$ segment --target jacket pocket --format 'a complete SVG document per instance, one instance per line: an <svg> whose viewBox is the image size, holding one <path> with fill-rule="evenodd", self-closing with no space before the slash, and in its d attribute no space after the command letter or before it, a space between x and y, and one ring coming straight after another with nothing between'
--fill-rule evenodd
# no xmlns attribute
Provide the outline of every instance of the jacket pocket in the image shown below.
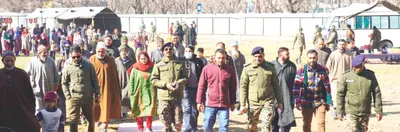
<svg viewBox="0 0 400 132"><path fill-rule="evenodd" d="M252 83L256 82L258 75L258 73L256 72L253 72L249 73L249 81Z"/></svg>

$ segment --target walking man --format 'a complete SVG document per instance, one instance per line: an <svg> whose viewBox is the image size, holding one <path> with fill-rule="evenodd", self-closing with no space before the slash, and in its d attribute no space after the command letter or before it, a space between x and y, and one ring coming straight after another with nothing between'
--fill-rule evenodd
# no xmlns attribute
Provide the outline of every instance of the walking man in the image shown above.
<svg viewBox="0 0 400 132"><path fill-rule="evenodd" d="M324 39L322 38L318 38L317 42L318 40L317 47L314 49L317 51L318 55L318 60L317 62L318 64L323 66L326 67L327 62L331 53L332 52L330 48L327 48L324 42Z"/></svg>
<svg viewBox="0 0 400 132"><path fill-rule="evenodd" d="M0 69L0 124L3 127L7 127L12 129L16 132L40 132L40 126L36 117L35 116L35 98L31 84L29 82L29 78L27 73L23 70L15 66L15 62L16 58L12 51L5 51L1 60L5 67Z"/></svg>
<svg viewBox="0 0 400 132"><path fill-rule="evenodd" d="M352 57L354 57L358 55L360 55L359 47L358 49L355 45L355 40L351 38L352 39L349 39L347 43L348 43L348 46L347 47L351 53Z"/></svg>
<svg viewBox="0 0 400 132"><path fill-rule="evenodd" d="M330 97L330 87L328 73L327 69L321 65L317 64L318 57L318 53L314 50L307 51L308 63L302 67L297 71L295 80L293 88L293 94L297 109L302 112L303 118L303 132L311 132L311 126L313 115L316 115L318 132L325 132L325 119L326 111L329 111L330 106L331 102Z"/></svg>
<svg viewBox="0 0 400 132"><path fill-rule="evenodd" d="M370 41L369 49L369 53L373 53L374 51L372 50L377 49L379 48L379 44L381 40L381 32L375 27L377 26L373 26L373 30Z"/></svg>
<svg viewBox="0 0 400 132"><path fill-rule="evenodd" d="M219 132L228 132L229 120L229 108L232 112L235 106L236 100L236 75L234 69L230 66L225 63L226 51L222 49L217 49L215 53L215 59L216 63L205 66L201 75L198 87L197 98L196 100L197 104L197 109L204 112L204 125L203 127L205 132L212 132L217 116L218 116Z"/></svg>
<svg viewBox="0 0 400 132"><path fill-rule="evenodd" d="M273 64L265 61L264 56L264 48L260 47L256 47L252 50L253 62L245 65L245 68L241 77L240 94L240 103L241 107L240 109L240 113L243 114L247 112L248 116L248 130L251 132L257 132L257 126L260 116L262 119L262 126L261 128L263 132L271 131L270 126L275 114L274 100L276 100L278 104L278 109L282 110L283 106L282 105L282 91L279 87L278 78Z"/></svg>
<svg viewBox="0 0 400 132"><path fill-rule="evenodd" d="M302 34L302 30L303 30L300 26L299 31L298 33L297 33L295 38L294 41L292 48L293 51L296 47L296 51L298 51L298 55L296 59L296 64L302 64L301 62L301 58L303 50L304 49L306 49L304 34L303 32Z"/></svg>
<svg viewBox="0 0 400 132"><path fill-rule="evenodd" d="M96 55L94 55L88 60L93 65L95 72L96 70L97 77L99 81L99 87L101 96L98 101L102 103L96 103L94 109L94 119L97 123L97 126L102 125L99 132L103 132L107 130L110 119L121 119L121 100L120 102L121 91L116 64L113 57L106 55L107 48L103 42L98 42L96 49Z"/></svg>
<svg viewBox="0 0 400 132"><path fill-rule="evenodd" d="M171 124L174 123L176 131L181 131L182 127L183 119L182 105L183 91L188 78L188 71L186 68L185 62L174 55L174 46L170 41L162 46L161 50L164 52L164 56L160 62L155 65L153 69L151 78L153 86L158 87L157 93L159 101L158 104L158 111L160 119L164 125L163 132L172 132L172 128Z"/></svg>
<svg viewBox="0 0 400 132"><path fill-rule="evenodd" d="M330 33L329 33L327 42L325 43L326 47L327 45L329 49L330 47L331 51L332 51L336 50L337 46L337 43L338 35L335 29L336 28L333 24L330 29Z"/></svg>
<svg viewBox="0 0 400 132"><path fill-rule="evenodd" d="M184 108L184 120L185 128L184 132L197 132L198 115L198 111L196 107L197 106L196 101L196 97L199 79L204 66L203 61L195 56L194 52L194 46L190 45L185 48L185 50L186 66L189 71L189 76L184 92L183 104Z"/></svg>
<svg viewBox="0 0 400 132"><path fill-rule="evenodd" d="M238 50L238 40L237 42L236 40L231 43L232 49L227 53L232 57L234 69L236 74L237 86L238 89L236 91L236 103L239 103L240 101L240 85L241 75L244 68L244 66L246 62L244 55ZM235 110L236 115L237 114L240 114L239 109L240 111L240 103Z"/></svg>
<svg viewBox="0 0 400 132"><path fill-rule="evenodd" d="M30 80L32 86L34 90L33 92L35 96L36 100L36 113L37 113L44 108L44 101L43 99L46 92L53 91L57 90L59 79L58 71L55 65L55 61L50 57L48 56L48 52L47 48L43 45L38 46L38 53L37 57L34 57L28 64L26 68L26 71L30 77L31 82Z"/></svg>
<svg viewBox="0 0 400 132"><path fill-rule="evenodd" d="M328 69L329 73L330 82L331 86L332 96L332 101L335 102L336 102L337 96L336 98L337 88L339 84L339 81L341 78L344 72L350 70L351 68L351 66L352 56L350 51L346 49L346 43L344 39L340 39L338 43L338 49L330 54L329 58L327 62L326 68ZM334 107L333 105L334 110L332 114L332 115L335 120L337 116L336 109L336 103L334 103Z"/></svg>
<svg viewBox="0 0 400 132"><path fill-rule="evenodd" d="M272 64L274 64L277 74L279 82L279 85L282 92L283 98L283 111L279 110L275 107L275 113L274 119L272 123L271 128L273 132L279 132L279 128L282 132L289 132L291 128L291 127L296 126L293 109L294 109L294 100L292 92L297 69L295 64L289 60L289 49L285 47L280 47L278 50L278 56L276 60L272 61Z"/></svg>
<svg viewBox="0 0 400 132"><path fill-rule="evenodd" d="M83 58L81 49L77 46L72 47L71 57L73 62L66 67L65 68L62 75L61 81L63 92L67 101L66 105L67 109L67 119L70 123L70 132L78 132L78 125L80 117L80 111L82 108L83 114L86 118L87 122L87 127L86 131L90 132L94 132L93 109L93 96L98 104L99 102L100 92L99 90L98 79L96 75L96 71L94 69L93 65L86 60L82 59Z"/></svg>
<svg viewBox="0 0 400 132"><path fill-rule="evenodd" d="M154 42L156 36L157 37L158 37L156 33L156 27L153 23L152 21L151 23L151 42Z"/></svg>
<svg viewBox="0 0 400 132"><path fill-rule="evenodd" d="M152 62L156 63L160 62L163 56L163 50L162 52L161 48L164 43L164 40L162 38L158 37L157 38L157 47L152 50L150 54L151 60Z"/></svg>
<svg viewBox="0 0 400 132"><path fill-rule="evenodd" d="M376 78L374 72L370 70L365 68L364 64L365 56L356 56L352 61L353 68L350 70L345 72L340 80L340 84L338 89L337 98L338 118L341 122L345 110L348 122L345 128L345 131L355 131L368 132L368 124L371 113L371 109L372 99L375 109L376 117L379 122L383 117L382 102L382 97L379 85Z"/></svg>
<svg viewBox="0 0 400 132"><path fill-rule="evenodd" d="M173 42L173 48L175 49L173 49L175 56L179 58L183 58L184 57L184 53L185 49L182 43L180 42L179 41L180 37L179 35L175 35L173 36L173 40L172 44Z"/></svg>

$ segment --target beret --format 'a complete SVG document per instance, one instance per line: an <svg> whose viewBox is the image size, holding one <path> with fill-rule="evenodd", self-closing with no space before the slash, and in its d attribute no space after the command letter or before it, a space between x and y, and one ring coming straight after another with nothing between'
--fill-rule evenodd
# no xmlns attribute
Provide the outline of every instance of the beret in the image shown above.
<svg viewBox="0 0 400 132"><path fill-rule="evenodd" d="M358 66L364 62L365 58L363 55L358 55L354 57L352 61L352 66L355 67L353 66Z"/></svg>
<svg viewBox="0 0 400 132"><path fill-rule="evenodd" d="M251 55L259 54L264 53L264 48L263 48L259 46L258 46L254 48L253 49L251 53Z"/></svg>
<svg viewBox="0 0 400 132"><path fill-rule="evenodd" d="M167 47L173 47L173 43L172 42L168 42L164 44L163 44L161 48L162 51L164 51L164 48Z"/></svg>

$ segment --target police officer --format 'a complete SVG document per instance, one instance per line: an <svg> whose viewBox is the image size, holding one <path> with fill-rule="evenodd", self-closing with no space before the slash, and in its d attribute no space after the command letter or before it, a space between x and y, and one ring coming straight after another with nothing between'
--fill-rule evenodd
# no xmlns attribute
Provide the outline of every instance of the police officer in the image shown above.
<svg viewBox="0 0 400 132"><path fill-rule="evenodd" d="M296 57L296 62L297 64L301 64L301 58L303 50L304 49L306 49L305 41L304 37L304 33L302 32L303 28L300 27L299 30L299 32L297 33L295 38L294 41L292 49L293 51L296 48L297 51L299 52L297 58Z"/></svg>
<svg viewBox="0 0 400 132"><path fill-rule="evenodd" d="M325 44L329 49L330 47L331 51L334 51L336 49L337 45L338 34L337 33L335 29L336 28L333 24L330 29L330 31L328 39Z"/></svg>
<svg viewBox="0 0 400 132"><path fill-rule="evenodd" d="M338 119L342 121L342 116L344 112L344 107L346 110L345 112L348 119L347 127L346 125L345 130L348 131L355 131L368 132L368 126L369 118L371 114L371 109L372 99L374 100L374 104L376 115L377 120L380 121L383 115L382 106L382 97L380 89L374 72L370 70L365 68L364 63L365 57L358 55L353 58L352 63L353 69L346 71L343 75L338 88L337 97L337 101Z"/></svg>
<svg viewBox="0 0 400 132"><path fill-rule="evenodd" d="M182 126L183 122L183 115L182 106L183 90L185 85L188 78L188 71L186 67L184 59L178 59L174 54L173 46L172 42L168 42L161 47L164 55L161 61L156 64L153 68L151 80L153 85L158 88L157 93L159 101L158 104L158 111L160 119L164 125L164 132L172 132L171 124L174 123L176 131L181 131Z"/></svg>
<svg viewBox="0 0 400 132"><path fill-rule="evenodd" d="M247 111L248 117L248 130L251 132L257 132L257 125L260 117L262 117L262 128L261 126L263 132L270 131L270 126L273 118L275 114L274 109L274 101L276 100L278 103L278 108L282 111L282 102L283 98L282 91L279 87L278 79L277 74L275 68L273 64L265 61L264 56L264 49L261 47L256 47L252 50L252 54L254 58L252 63L246 64L241 77L240 94L240 102L241 106L240 113L241 115ZM247 103L249 106L245 107Z"/></svg>

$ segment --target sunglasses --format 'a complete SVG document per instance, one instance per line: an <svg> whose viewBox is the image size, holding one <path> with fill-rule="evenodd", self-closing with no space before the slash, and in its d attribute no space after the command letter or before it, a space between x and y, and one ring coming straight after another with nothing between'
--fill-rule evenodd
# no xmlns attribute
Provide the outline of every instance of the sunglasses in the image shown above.
<svg viewBox="0 0 400 132"><path fill-rule="evenodd" d="M78 59L82 56L72 56L72 59Z"/></svg>
<svg viewBox="0 0 400 132"><path fill-rule="evenodd" d="M170 48L165 48L164 51L172 51L174 49Z"/></svg>

